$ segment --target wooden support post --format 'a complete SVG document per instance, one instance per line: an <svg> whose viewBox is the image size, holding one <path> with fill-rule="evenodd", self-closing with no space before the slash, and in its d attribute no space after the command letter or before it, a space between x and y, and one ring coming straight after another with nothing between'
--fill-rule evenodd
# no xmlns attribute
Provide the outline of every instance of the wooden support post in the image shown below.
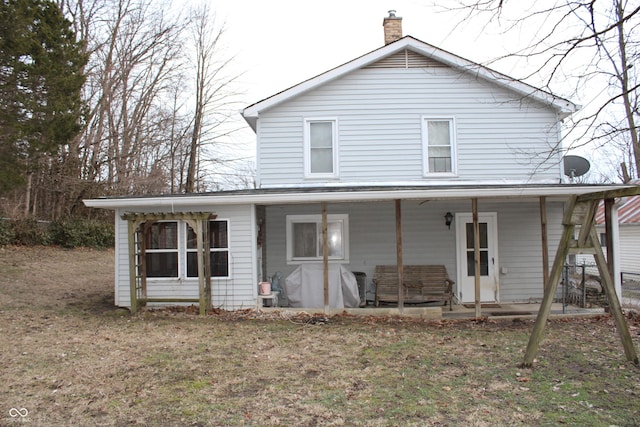
<svg viewBox="0 0 640 427"><path fill-rule="evenodd" d="M578 234L577 247L581 248L589 246L591 230L595 224L595 215L597 211L598 201L592 201L588 203L584 202L583 201L582 205L586 204L586 208L582 214L582 219L580 223L581 226ZM574 220L579 221L578 218Z"/></svg>
<svg viewBox="0 0 640 427"><path fill-rule="evenodd" d="M549 315L557 287L562 274L563 267L574 232L575 227L572 221L572 217L577 198L574 195L567 204L563 219L563 224L564 228L551 271L548 285L545 289L543 298L525 354L522 366L527 367L531 367L539 346L547 319Z"/></svg>
<svg viewBox="0 0 640 427"><path fill-rule="evenodd" d="M475 307L475 314L476 318L481 318L481 297L480 286L481 288L480 279L480 235L478 217L478 198L472 198L472 213L474 237L474 285Z"/></svg>
<svg viewBox="0 0 640 427"><path fill-rule="evenodd" d="M205 298L205 309L208 313L212 308L212 295L211 280L210 243L209 239L210 231L210 224L208 219L202 219L203 235L202 241L203 241L204 260Z"/></svg>
<svg viewBox="0 0 640 427"><path fill-rule="evenodd" d="M549 260L548 245L547 222L546 197L541 195L540 200L541 233L542 253L543 283L543 290L548 286L549 278Z"/></svg>
<svg viewBox="0 0 640 427"><path fill-rule="evenodd" d="M397 199L395 202L396 226L396 238L397 260L398 288L398 310L402 313L404 309L404 290L403 267L403 256L402 233L402 217L401 200Z"/></svg>
<svg viewBox="0 0 640 427"><path fill-rule="evenodd" d="M627 360L637 365L640 364L635 346L629 331L619 300L615 291L615 286L595 229L595 215L599 200L625 196L636 195L640 192L640 187L629 189L601 192L572 197L567 204L563 219L563 232L549 279L549 285L545 290L543 300L524 356L523 367L530 367L533 363L551 307L554 295L562 273L564 261L569 252L586 253L593 253L609 303L610 311L614 318L624 349ZM582 226L577 240L573 240L576 223Z"/></svg>
<svg viewBox="0 0 640 427"><path fill-rule="evenodd" d="M204 237L203 220L196 220L194 224L196 228L194 230L196 235L197 247L198 280L199 290L199 315L205 315L207 310L205 282L205 262L204 243L204 239L209 237Z"/></svg>
<svg viewBox="0 0 640 427"><path fill-rule="evenodd" d="M605 223L605 232L606 244L607 256L606 258L609 271L612 277L614 276L614 264L615 262L613 230L612 213L614 203L614 199L605 199L604 203Z"/></svg>
<svg viewBox="0 0 640 427"><path fill-rule="evenodd" d="M637 365L639 364L638 356L631 336L617 295L615 291L615 286L601 247L594 227L592 227L590 235L595 251L594 255L609 304L609 312L613 315L624 349L627 360Z"/></svg>
<svg viewBox="0 0 640 427"><path fill-rule="evenodd" d="M216 218L215 213L203 212L192 213L178 212L162 212L160 213L125 213L120 217L128 222L129 269L131 304L131 312L135 313L141 305L147 302L172 301L168 299L148 298L147 293L145 247L145 240L150 226L155 222L163 220L186 221L196 234L197 240L197 251L199 294L200 313L204 314L211 309L211 273L209 259L209 221ZM136 231L140 226L140 235L137 247L136 245ZM177 298L173 301L183 302L184 298Z"/></svg>
<svg viewBox="0 0 640 427"><path fill-rule="evenodd" d="M130 292L130 301L131 313L136 313L138 309L137 291L136 287L137 283L136 258L137 257L135 243L136 225L133 220L128 220L128 239L129 261L129 270Z"/></svg>
<svg viewBox="0 0 640 427"><path fill-rule="evenodd" d="M328 243L328 229L327 210L327 206L326 202L322 202L321 206L322 208L322 231L323 253L323 276L324 298L324 311L326 315L330 312L329 291L329 273L328 256L329 252Z"/></svg>
<svg viewBox="0 0 640 427"><path fill-rule="evenodd" d="M137 284L139 288L138 297L138 305L146 307L147 303L146 300L148 296L147 281L146 239L149 228L152 223L146 222L135 221L134 230L140 230L135 232L138 236L137 247Z"/></svg>

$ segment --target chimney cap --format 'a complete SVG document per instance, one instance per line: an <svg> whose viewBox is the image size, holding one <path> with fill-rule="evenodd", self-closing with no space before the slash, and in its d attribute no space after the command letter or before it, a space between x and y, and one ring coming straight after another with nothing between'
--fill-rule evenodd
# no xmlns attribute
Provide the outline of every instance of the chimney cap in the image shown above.
<svg viewBox="0 0 640 427"><path fill-rule="evenodd" d="M396 16L396 10L390 10L388 11L389 15L389 18L395 18Z"/></svg>

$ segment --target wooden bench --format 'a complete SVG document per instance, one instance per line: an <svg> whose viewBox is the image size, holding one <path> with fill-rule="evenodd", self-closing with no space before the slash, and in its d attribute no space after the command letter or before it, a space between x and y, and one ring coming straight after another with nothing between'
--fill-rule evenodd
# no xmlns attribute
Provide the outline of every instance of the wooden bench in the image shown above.
<svg viewBox="0 0 640 427"><path fill-rule="evenodd" d="M449 309L452 310L453 290L454 281L450 280L444 265L407 265L403 266L404 303L423 303L433 301L443 301L445 305L449 302ZM378 306L380 302L398 302L398 274L396 265L376 265L374 273L373 281L376 286L375 305Z"/></svg>

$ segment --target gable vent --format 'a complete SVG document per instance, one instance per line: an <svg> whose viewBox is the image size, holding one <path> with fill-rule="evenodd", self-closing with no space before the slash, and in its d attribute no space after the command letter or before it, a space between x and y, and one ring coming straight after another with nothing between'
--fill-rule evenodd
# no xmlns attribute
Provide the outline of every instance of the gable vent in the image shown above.
<svg viewBox="0 0 640 427"><path fill-rule="evenodd" d="M407 49L403 50L380 60L366 67L367 68L422 68L445 67L445 65L439 62Z"/></svg>

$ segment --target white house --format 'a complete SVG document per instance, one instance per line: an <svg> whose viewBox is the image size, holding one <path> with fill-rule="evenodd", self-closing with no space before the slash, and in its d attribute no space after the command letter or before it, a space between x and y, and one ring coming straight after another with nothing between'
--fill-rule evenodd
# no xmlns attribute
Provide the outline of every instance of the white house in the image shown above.
<svg viewBox="0 0 640 427"><path fill-rule="evenodd" d="M542 299L548 253L552 258L561 235L563 208L570 196L618 188L614 186L570 184L564 177L561 154L550 154L561 142L561 120L578 110L576 104L408 36L401 38L401 19L391 15L383 21L388 44L245 108L242 114L257 136L257 189L197 194L94 199L85 201L87 206L114 209L116 229L115 305L136 308L138 303L196 302L232 310L256 306L259 282L279 272L284 279L300 266L321 265L364 274L370 284L376 265L411 264L444 265L454 283L454 293L458 302L474 302L476 270L472 211L478 207L480 299L484 302L522 302ZM326 215L328 251L323 252L323 211ZM444 222L449 212L453 222ZM211 263L197 262L209 258Z"/></svg>

